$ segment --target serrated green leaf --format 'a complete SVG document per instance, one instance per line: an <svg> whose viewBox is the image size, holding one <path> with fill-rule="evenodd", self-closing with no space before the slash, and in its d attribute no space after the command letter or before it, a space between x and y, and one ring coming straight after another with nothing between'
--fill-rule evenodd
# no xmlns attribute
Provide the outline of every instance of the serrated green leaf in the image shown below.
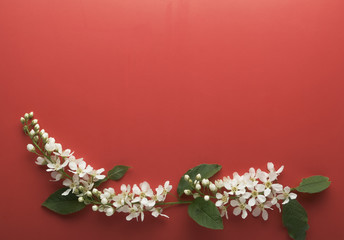
<svg viewBox="0 0 344 240"><path fill-rule="evenodd" d="M212 201L205 201L204 198L200 197L198 198L197 198L189 205L188 209L188 213L191 218L200 225L207 228L212 229L223 229L223 222L218 209Z"/></svg>
<svg viewBox="0 0 344 240"><path fill-rule="evenodd" d="M130 167L122 165L118 165L116 166L108 172L107 177L112 180L115 180L116 181L121 179L128 170Z"/></svg>
<svg viewBox="0 0 344 240"><path fill-rule="evenodd" d="M308 218L307 214L305 210L300 203L296 200L290 200L287 204L283 205L282 217L283 223L283 224L287 229L290 237L296 240L304 240L306 237L306 232L309 228L308 222Z"/></svg>
<svg viewBox="0 0 344 240"><path fill-rule="evenodd" d="M330 186L331 182L330 182L328 177L317 175L318 176L313 176L306 178L302 179L302 181L299 186L295 188L298 192L313 193L317 193L322 191L326 189Z"/></svg>
<svg viewBox="0 0 344 240"><path fill-rule="evenodd" d="M68 189L69 188L62 188L50 195L42 205L43 206L59 214L65 215L73 213L82 210L85 206L85 204L83 203L78 202L78 198L75 194L71 193L70 193L66 196L61 195L64 191Z"/></svg>
<svg viewBox="0 0 344 240"><path fill-rule="evenodd" d="M189 183L184 179L184 175L187 174L189 175L191 180L194 181L197 174L200 173L203 179L204 178L209 178L211 177L219 171L222 169L221 165L215 164L201 164L189 170L182 176L180 180L177 188L177 192L179 196L183 195L185 189L189 189L190 187Z"/></svg>

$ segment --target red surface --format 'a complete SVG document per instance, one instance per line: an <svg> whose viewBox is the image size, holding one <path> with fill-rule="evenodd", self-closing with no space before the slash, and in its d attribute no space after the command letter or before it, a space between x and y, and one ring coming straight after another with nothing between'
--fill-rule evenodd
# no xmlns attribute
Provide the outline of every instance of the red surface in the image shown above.
<svg viewBox="0 0 344 240"><path fill-rule="evenodd" d="M34 111L42 127L66 147L72 150L94 167L110 169L116 164L133 166L121 182L113 184L118 188L120 183L138 183L145 180L156 186L168 179L173 183L175 193L179 178L188 169L201 163L218 163L224 166L221 175L228 175L235 171L242 173L252 166L264 168L268 160L286 166L280 183L296 186L302 177L319 174L329 176L333 182L329 190L311 197L298 197L310 216L308 239L343 239L342 223L343 209L342 173L344 154L344 32L344 2L340 0L125 0L1 0L0 5L0 56L1 152L1 239L73 239L211 239L288 239L287 232L282 226L280 214L274 210L267 222L249 216L246 221L231 215L223 231L212 231L197 226L187 215L187 208L183 206L171 208L166 212L170 219L147 217L143 223L126 222L125 215L119 214L110 218L88 209L71 216L59 216L41 207L41 203L61 185L49 182L49 175L34 163L35 156L25 151L29 139L22 134L19 119L25 112Z"/></svg>

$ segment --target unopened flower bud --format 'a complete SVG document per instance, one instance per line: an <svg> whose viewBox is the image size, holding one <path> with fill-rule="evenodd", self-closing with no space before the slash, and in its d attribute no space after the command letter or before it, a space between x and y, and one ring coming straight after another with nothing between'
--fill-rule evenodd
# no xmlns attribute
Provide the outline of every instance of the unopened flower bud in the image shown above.
<svg viewBox="0 0 344 240"><path fill-rule="evenodd" d="M196 175L196 179L199 180L201 179L201 174L199 173Z"/></svg>
<svg viewBox="0 0 344 240"><path fill-rule="evenodd" d="M97 211L98 210L98 206L97 205L93 205L92 208L93 211Z"/></svg>
<svg viewBox="0 0 344 240"><path fill-rule="evenodd" d="M184 174L184 178L187 182L190 178L190 176L186 174L185 176Z"/></svg>
<svg viewBox="0 0 344 240"><path fill-rule="evenodd" d="M202 182L202 185L206 187L207 186L209 185L209 180L207 179L202 179L201 184Z"/></svg>
<svg viewBox="0 0 344 240"><path fill-rule="evenodd" d="M211 183L209 186L210 191L215 192L217 189L218 188L214 185L216 184Z"/></svg>
<svg viewBox="0 0 344 240"><path fill-rule="evenodd" d="M35 131L32 129L29 133L30 136L34 136L35 135Z"/></svg>
<svg viewBox="0 0 344 240"><path fill-rule="evenodd" d="M43 133L42 136L43 139L46 140L48 139L48 133Z"/></svg>
<svg viewBox="0 0 344 240"><path fill-rule="evenodd" d="M33 139L35 139L33 140L37 142L39 140L39 136L37 135L36 136L35 135Z"/></svg>
<svg viewBox="0 0 344 240"><path fill-rule="evenodd" d="M25 118L21 117L20 120L23 125L25 122Z"/></svg>
<svg viewBox="0 0 344 240"><path fill-rule="evenodd" d="M34 114L35 113L31 112L29 114L29 119L33 118Z"/></svg>
<svg viewBox="0 0 344 240"><path fill-rule="evenodd" d="M30 152L34 152L35 151L35 147L31 144L28 144L27 146L27 150Z"/></svg>
<svg viewBox="0 0 344 240"><path fill-rule="evenodd" d="M34 126L34 130L38 131L40 127L39 124L37 124Z"/></svg>
<svg viewBox="0 0 344 240"><path fill-rule="evenodd" d="M92 192L91 191L87 191L86 194L88 197L92 197Z"/></svg>
<svg viewBox="0 0 344 240"><path fill-rule="evenodd" d="M78 187L80 191L83 191L84 189L84 187L82 186L80 186Z"/></svg>
<svg viewBox="0 0 344 240"><path fill-rule="evenodd" d="M209 201L210 197L207 195L205 195L204 198L205 201Z"/></svg>
<svg viewBox="0 0 344 240"><path fill-rule="evenodd" d="M189 189L185 189L184 192L185 195L191 195L191 191Z"/></svg>
<svg viewBox="0 0 344 240"><path fill-rule="evenodd" d="M93 188L92 191L92 193L96 195L97 193L98 195L98 190L95 188Z"/></svg>
<svg viewBox="0 0 344 240"><path fill-rule="evenodd" d="M105 205L106 204L108 203L108 200L105 198L104 197L101 201L101 203Z"/></svg>
<svg viewBox="0 0 344 240"><path fill-rule="evenodd" d="M195 187L198 191L199 190L201 189L201 186L198 182Z"/></svg>
<svg viewBox="0 0 344 240"><path fill-rule="evenodd" d="M194 193L193 196L194 199L198 198L199 196L200 198L200 194L198 193Z"/></svg>
<svg viewBox="0 0 344 240"><path fill-rule="evenodd" d="M29 119L29 115L30 114L26 113L25 112L24 117L26 120Z"/></svg>
<svg viewBox="0 0 344 240"><path fill-rule="evenodd" d="M31 123L33 125L37 124L38 122L38 120L37 119L33 119Z"/></svg>
<svg viewBox="0 0 344 240"><path fill-rule="evenodd" d="M106 212L106 216L112 216L114 214L114 210L111 206L110 208L107 208L105 212Z"/></svg>
<svg viewBox="0 0 344 240"><path fill-rule="evenodd" d="M190 182L188 183L192 183L192 179L187 180Z"/></svg>
<svg viewBox="0 0 344 240"><path fill-rule="evenodd" d="M84 200L84 198L83 197L79 197L78 200L79 202L83 202Z"/></svg>

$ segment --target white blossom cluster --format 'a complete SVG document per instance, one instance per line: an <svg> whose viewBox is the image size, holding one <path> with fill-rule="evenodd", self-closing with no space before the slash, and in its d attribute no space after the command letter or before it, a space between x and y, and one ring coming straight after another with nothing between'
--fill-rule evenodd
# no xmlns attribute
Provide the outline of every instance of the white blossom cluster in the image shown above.
<svg viewBox="0 0 344 240"><path fill-rule="evenodd" d="M190 189L187 189L183 192L187 195L191 195L195 198L203 196L206 201L214 197L216 207L219 209L222 217L226 217L228 220L228 207L233 207L233 214L237 216L241 214L241 216L244 220L248 215L248 212L252 212L253 216L258 217L260 214L264 220L268 220L268 214L267 210L272 210L274 206L281 211L280 205L279 201L283 200L282 204L288 203L290 199L294 199L298 196L294 193L290 192L291 190L289 186L284 187L280 184L276 182L278 177L283 170L283 165L276 171L273 163L269 162L267 165L268 173L259 169L250 168L248 172L240 176L237 172L233 173L233 177L225 177L212 182L207 179L202 179L200 174L196 174L196 180L192 181L189 175L184 175L184 179L190 183Z"/></svg>
<svg viewBox="0 0 344 240"><path fill-rule="evenodd" d="M126 216L126 220L130 221L134 218L144 220L144 212L147 211L151 212L154 217L158 217L160 215L168 218L168 216L162 213L162 208L157 206L166 199L167 193L171 191L172 187L167 180L164 185L165 186L160 185L156 188L154 193L150 186L147 182L142 182L138 187L135 183L131 189L130 185L121 184L121 193L115 194L114 188L105 188L101 193L97 189L93 189L94 194L99 197L100 201L100 205L93 205L92 208L95 211L105 212L107 216L113 215L115 211L118 212L128 213L129 215Z"/></svg>
<svg viewBox="0 0 344 240"><path fill-rule="evenodd" d="M172 187L167 180L163 186L159 186L154 193L147 182L140 183L140 186L134 185L131 190L130 185L121 185L121 193L115 194L114 188L105 188L102 192L95 188L95 184L99 181L105 180L106 176L101 174L106 170L104 168L96 169L89 165L81 158L77 159L70 149L63 150L61 144L55 142L55 138L49 137L48 133L43 128L41 131L37 119L33 119L33 112L24 115L21 119L24 131L31 139L33 144L27 144L27 150L38 155L37 159L35 163L39 165L47 165L47 171L51 173L52 181L56 181L63 180L63 185L69 188L61 194L65 196L71 192L78 197L78 201L87 204L94 204L91 208L95 211L105 212L107 216L113 215L115 211L130 214L125 218L129 221L134 218L138 219L140 215L142 222L144 218L144 211L150 211L154 217L163 216L168 217L162 213L162 208L157 205L165 200L167 193L171 191Z"/></svg>

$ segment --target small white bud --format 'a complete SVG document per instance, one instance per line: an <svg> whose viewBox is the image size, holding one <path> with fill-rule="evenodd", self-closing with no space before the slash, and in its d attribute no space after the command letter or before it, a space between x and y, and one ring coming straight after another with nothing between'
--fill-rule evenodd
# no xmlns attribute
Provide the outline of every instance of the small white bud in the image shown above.
<svg viewBox="0 0 344 240"><path fill-rule="evenodd" d="M98 190L95 188L93 188L92 191L92 193L96 195L97 193L98 195Z"/></svg>
<svg viewBox="0 0 344 240"><path fill-rule="evenodd" d="M27 115L29 115L29 119L33 118L34 114L35 113L31 112Z"/></svg>
<svg viewBox="0 0 344 240"><path fill-rule="evenodd" d="M210 197L207 195L205 195L204 198L205 201L209 201Z"/></svg>
<svg viewBox="0 0 344 240"><path fill-rule="evenodd" d="M29 115L30 114L26 113L25 112L24 117L26 120L29 119Z"/></svg>
<svg viewBox="0 0 344 240"><path fill-rule="evenodd" d="M209 186L210 191L215 192L217 189L218 188L214 185L216 184L211 183Z"/></svg>
<svg viewBox="0 0 344 240"><path fill-rule="evenodd" d="M82 186L80 186L78 187L80 191L83 191L84 189L84 187Z"/></svg>
<svg viewBox="0 0 344 240"><path fill-rule="evenodd" d="M37 124L38 122L38 120L37 119L33 119L31 123L33 125Z"/></svg>
<svg viewBox="0 0 344 240"><path fill-rule="evenodd" d="M192 179L187 180L190 182L188 183L192 183Z"/></svg>
<svg viewBox="0 0 344 240"><path fill-rule="evenodd" d="M84 198L83 197L79 197L78 200L79 202L83 202L84 200Z"/></svg>
<svg viewBox="0 0 344 240"><path fill-rule="evenodd" d="M196 175L196 179L199 180L201 179L201 174L199 173Z"/></svg>
<svg viewBox="0 0 344 240"><path fill-rule="evenodd" d="M39 124L37 124L34 126L34 130L38 131L40 127Z"/></svg>
<svg viewBox="0 0 344 240"><path fill-rule="evenodd" d="M42 136L43 139L46 140L48 139L48 133L43 133Z"/></svg>
<svg viewBox="0 0 344 240"><path fill-rule="evenodd" d="M201 189L201 186L198 182L195 187L198 191L199 190Z"/></svg>
<svg viewBox="0 0 344 240"><path fill-rule="evenodd" d="M35 135L33 139L35 139L33 140L37 142L39 140L39 136L37 135L36 136Z"/></svg>
<svg viewBox="0 0 344 240"><path fill-rule="evenodd" d="M31 144L28 144L27 146L27 150L30 152L34 152L35 151L35 147Z"/></svg>
<svg viewBox="0 0 344 240"><path fill-rule="evenodd" d="M93 211L97 211L98 210L98 206L97 205L93 205L92 208Z"/></svg>
<svg viewBox="0 0 344 240"><path fill-rule="evenodd" d="M101 201L101 203L105 205L106 204L108 203L108 200L105 198L104 197Z"/></svg>
<svg viewBox="0 0 344 240"><path fill-rule="evenodd" d="M200 198L200 194L198 193L194 193L193 196L194 199L198 198L199 196Z"/></svg>
<svg viewBox="0 0 344 240"><path fill-rule="evenodd" d="M207 179L202 179L201 184L202 182L202 185L206 187L207 186L209 185L209 180Z"/></svg>
<svg viewBox="0 0 344 240"><path fill-rule="evenodd" d="M190 178L190 176L186 174L185 176L184 174L184 178L187 182Z"/></svg>
<svg viewBox="0 0 344 240"><path fill-rule="evenodd" d="M20 120L23 125L25 122L25 118L21 117Z"/></svg>
<svg viewBox="0 0 344 240"><path fill-rule="evenodd" d="M191 191L189 189L185 189L184 192L185 195L191 195Z"/></svg>
<svg viewBox="0 0 344 240"><path fill-rule="evenodd" d="M44 131L46 130L42 129L40 130L41 134L44 134L46 132Z"/></svg>
<svg viewBox="0 0 344 240"><path fill-rule="evenodd" d="M110 208L107 208L105 212L106 212L106 216L112 216L114 214L114 210L111 206Z"/></svg>
<svg viewBox="0 0 344 240"><path fill-rule="evenodd" d="M35 135L35 131L32 129L29 133L30 136L34 136Z"/></svg>
<svg viewBox="0 0 344 240"><path fill-rule="evenodd" d="M88 197L92 197L92 192L91 191L87 191L86 194Z"/></svg>

